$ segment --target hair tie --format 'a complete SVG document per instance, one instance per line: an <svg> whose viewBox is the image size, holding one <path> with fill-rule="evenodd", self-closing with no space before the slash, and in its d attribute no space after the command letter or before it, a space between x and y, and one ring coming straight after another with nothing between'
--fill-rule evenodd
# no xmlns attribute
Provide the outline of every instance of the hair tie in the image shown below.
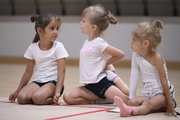
<svg viewBox="0 0 180 120"><path fill-rule="evenodd" d="M108 19L112 19L113 17L113 16L108 10L108 15L107 13Z"/></svg>

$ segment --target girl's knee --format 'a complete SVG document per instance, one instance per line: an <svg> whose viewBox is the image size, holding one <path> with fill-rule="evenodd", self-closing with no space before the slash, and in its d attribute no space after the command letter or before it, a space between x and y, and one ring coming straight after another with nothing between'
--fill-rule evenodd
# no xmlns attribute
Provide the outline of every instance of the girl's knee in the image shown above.
<svg viewBox="0 0 180 120"><path fill-rule="evenodd" d="M63 95L63 99L66 103L67 104L71 105L75 103L74 102L73 96L71 92L68 92Z"/></svg>
<svg viewBox="0 0 180 120"><path fill-rule="evenodd" d="M27 96L24 94L19 93L17 97L17 100L19 104L27 104L28 102L27 103L28 99Z"/></svg>
<svg viewBox="0 0 180 120"><path fill-rule="evenodd" d="M63 100L64 100L66 104L71 104L71 101L68 93L65 93L63 96Z"/></svg>
<svg viewBox="0 0 180 120"><path fill-rule="evenodd" d="M32 95L32 99L33 103L39 105L43 103L44 103L43 100L44 97L41 95L35 93L35 94Z"/></svg>

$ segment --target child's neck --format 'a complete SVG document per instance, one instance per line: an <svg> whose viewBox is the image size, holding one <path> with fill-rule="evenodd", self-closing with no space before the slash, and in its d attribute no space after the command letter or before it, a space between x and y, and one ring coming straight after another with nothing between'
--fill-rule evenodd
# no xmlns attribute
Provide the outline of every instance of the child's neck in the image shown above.
<svg viewBox="0 0 180 120"><path fill-rule="evenodd" d="M47 42L39 41L39 48L42 50L48 50L52 48L53 44L53 42Z"/></svg>
<svg viewBox="0 0 180 120"><path fill-rule="evenodd" d="M141 50L138 52L142 55L140 56L146 56L150 53L146 50Z"/></svg>
<svg viewBox="0 0 180 120"><path fill-rule="evenodd" d="M91 35L89 35L88 38L89 41L93 40L99 36Z"/></svg>
<svg viewBox="0 0 180 120"><path fill-rule="evenodd" d="M146 51L142 52L139 52L141 56L145 59L147 59L153 57L154 54Z"/></svg>

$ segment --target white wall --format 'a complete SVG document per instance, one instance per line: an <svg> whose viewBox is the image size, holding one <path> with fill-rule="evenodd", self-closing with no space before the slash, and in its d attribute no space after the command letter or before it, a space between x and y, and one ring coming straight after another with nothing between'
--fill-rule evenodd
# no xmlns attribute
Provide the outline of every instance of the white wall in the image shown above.
<svg viewBox="0 0 180 120"><path fill-rule="evenodd" d="M180 17L161 17L157 18L151 17L117 17L119 23L115 25L110 25L108 29L105 32L103 38L110 44L124 51L126 55L125 54L124 60L131 60L131 53L132 53L130 45L131 39L131 31L137 23L144 21L153 21L156 19L162 20L164 25L164 29L162 30L163 44L161 45L159 50L162 55L166 61L180 61ZM1 16L0 19L0 56L7 56L22 57L35 35L34 24L30 22L30 16L17 16L13 17L9 16ZM57 40L63 43L69 54L71 58L79 58L79 52L82 45L84 41L88 36L81 34L80 27L79 23L81 19L80 17L70 16L67 17L61 16L62 24L59 36Z"/></svg>

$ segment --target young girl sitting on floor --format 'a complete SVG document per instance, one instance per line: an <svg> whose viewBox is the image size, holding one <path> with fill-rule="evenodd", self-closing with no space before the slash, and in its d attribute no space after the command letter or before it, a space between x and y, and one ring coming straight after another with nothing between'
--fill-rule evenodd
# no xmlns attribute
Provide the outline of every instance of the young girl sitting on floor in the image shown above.
<svg viewBox="0 0 180 120"><path fill-rule="evenodd" d="M115 104L120 108L120 116L125 117L129 115L143 115L147 114L151 111L153 110L157 110L161 109L165 107L166 109L166 115L169 116L176 116L175 113L174 108L176 107L176 103L174 97L174 93L175 93L173 85L168 81L168 75L165 61L157 51L157 47L161 42L161 36L160 31L163 27L162 22L158 20L157 20L152 23L148 22L144 22L137 25L137 27L133 30L132 35L132 41L131 46L133 51L132 58L131 70L130 83L130 93L129 97L130 99L128 102L128 107L122 100L122 99L117 96L114 97ZM141 72L142 80L144 85L144 89L141 92L141 96L139 96L135 97L138 83L139 75Z"/></svg>

